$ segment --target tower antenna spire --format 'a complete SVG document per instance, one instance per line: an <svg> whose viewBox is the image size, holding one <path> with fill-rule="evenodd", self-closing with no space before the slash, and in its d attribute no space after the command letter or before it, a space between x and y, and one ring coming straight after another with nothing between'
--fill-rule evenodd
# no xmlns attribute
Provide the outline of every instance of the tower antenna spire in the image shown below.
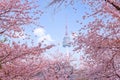
<svg viewBox="0 0 120 80"><path fill-rule="evenodd" d="M67 37L68 33L68 27L67 24L65 28L66 30L65 34Z"/></svg>
<svg viewBox="0 0 120 80"><path fill-rule="evenodd" d="M68 36L68 29L67 20L67 16L66 18L66 22L65 31L65 35Z"/></svg>

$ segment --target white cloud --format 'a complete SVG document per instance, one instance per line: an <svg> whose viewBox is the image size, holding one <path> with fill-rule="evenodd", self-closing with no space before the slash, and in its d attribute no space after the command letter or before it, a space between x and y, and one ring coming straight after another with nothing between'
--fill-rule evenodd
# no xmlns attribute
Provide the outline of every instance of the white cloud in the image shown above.
<svg viewBox="0 0 120 80"><path fill-rule="evenodd" d="M34 34L39 37L44 36L45 35L45 31L44 28L37 28L34 30Z"/></svg>
<svg viewBox="0 0 120 80"><path fill-rule="evenodd" d="M53 39L52 39L50 34L47 34L44 28L36 28L34 31L34 36L35 34L38 38L38 42L40 42L44 40L45 43L48 43L53 41Z"/></svg>
<svg viewBox="0 0 120 80"><path fill-rule="evenodd" d="M53 41L53 40L49 34L48 33L45 37L45 39L49 41Z"/></svg>

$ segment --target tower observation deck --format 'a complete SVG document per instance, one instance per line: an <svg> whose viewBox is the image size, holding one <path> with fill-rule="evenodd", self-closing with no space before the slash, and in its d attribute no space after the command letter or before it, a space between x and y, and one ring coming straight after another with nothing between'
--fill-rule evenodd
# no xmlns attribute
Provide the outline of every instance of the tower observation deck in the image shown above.
<svg viewBox="0 0 120 80"><path fill-rule="evenodd" d="M63 47L70 47L71 46L69 34L68 36L68 27L66 25L66 28L64 29L66 29L64 38L63 39Z"/></svg>

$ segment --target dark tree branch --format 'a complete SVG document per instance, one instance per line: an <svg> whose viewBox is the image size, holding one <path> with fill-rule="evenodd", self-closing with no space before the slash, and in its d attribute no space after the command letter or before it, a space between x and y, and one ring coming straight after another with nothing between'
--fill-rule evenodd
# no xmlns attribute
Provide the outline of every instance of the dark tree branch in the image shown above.
<svg viewBox="0 0 120 80"><path fill-rule="evenodd" d="M114 3L109 1L110 0L104 0L107 2L117 9L118 10L120 11L120 7L118 6Z"/></svg>

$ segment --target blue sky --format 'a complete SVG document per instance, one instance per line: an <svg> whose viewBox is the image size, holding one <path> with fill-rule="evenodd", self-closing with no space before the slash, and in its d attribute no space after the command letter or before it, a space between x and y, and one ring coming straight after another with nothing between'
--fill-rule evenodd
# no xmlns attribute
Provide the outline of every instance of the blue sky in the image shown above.
<svg viewBox="0 0 120 80"><path fill-rule="evenodd" d="M46 1L40 0L38 0L40 1L36 3L36 5L40 5L40 9L43 11L43 15L41 16L39 21L35 22L41 26L36 26L32 24L26 26L25 30L25 34L26 33L31 35L31 39L33 40L34 44L36 44L45 38L48 39L44 42L47 44L50 43L54 43L55 45L60 44L60 45L61 46L56 46L57 49L59 47L60 51L63 52L64 52L65 49L62 46L63 38L65 35L65 27L67 24L68 28L68 32L70 37L73 31L74 32L78 32L79 29L90 20L88 19L83 20L83 15L85 15L85 11L89 12L89 9L85 5L78 3L74 3L74 6L69 5L65 7L66 6L62 5L59 7L58 8L53 5L54 6L46 7L50 1L51 0L44 0ZM30 46L31 44L31 40L23 40L23 42L28 43ZM83 25L82 25L76 22L79 21L81 23L83 23ZM40 27L42 26L43 28ZM71 47L70 50L72 49ZM55 50L54 48L53 51Z"/></svg>
<svg viewBox="0 0 120 80"><path fill-rule="evenodd" d="M54 5L49 7L47 7L47 6L50 1L51 0L39 0L39 2L36 2L36 5L40 5L40 10L44 11L43 12L42 16L41 16L39 21L35 22L40 26L37 26L32 24L28 25L24 25L26 26L25 29L25 33L30 34L31 36L31 38L35 44L41 41L42 39L47 38L46 42L48 43L50 43L48 42L57 44L59 43L61 44L63 40L63 38L65 35L65 27L67 24L68 28L68 32L71 37L71 32L76 32L85 24L89 21L89 19L83 20L83 15L85 15L85 11L88 12L89 12L89 9L84 5L79 2L78 4L78 2L74 3L74 6L69 5L67 6L62 5L59 7L55 7ZM76 22L79 21L81 23L83 23L83 25L82 25ZM29 45L30 40L26 41ZM41 28L42 25L42 27L45 27L43 28ZM26 37L25 35L23 38ZM23 42L25 42L24 39Z"/></svg>
<svg viewBox="0 0 120 80"><path fill-rule="evenodd" d="M71 34L73 32L75 32L79 30L82 25L80 25L77 23L76 22L77 20L81 20L79 21L83 22L82 15L83 15L85 10L83 6L81 5L80 7L80 4L75 4L74 6L78 9L77 11L79 12L75 13L75 10L71 7L73 6L68 5L67 7L63 6L56 8L54 6L46 7L48 3L45 3L49 1L41 1L41 9L42 9L44 13L41 17L40 21L39 22L41 26L43 26L46 32L46 34L49 34L52 40L53 38L55 44L56 43L61 43L63 39L65 32L65 27L67 24L68 28L68 33ZM55 13L54 11L55 8Z"/></svg>
<svg viewBox="0 0 120 80"><path fill-rule="evenodd" d="M79 24L78 25L77 21L82 22L84 24L85 24L89 21L86 19L87 20L83 20L82 16L86 14L83 13L89 9L85 8L86 6L83 5L79 3L75 3L74 5L74 8L72 6L70 5L66 6L68 7L62 6L61 6L57 8L53 6L47 7L46 9L46 7L48 3L44 2L46 1L41 1L43 2L39 5L41 5L41 9L42 9L44 13L41 17L40 22L39 20L40 25L44 27L42 31L39 32L39 30L40 28L36 28L36 29L39 33L43 33L45 35L43 36L49 35L50 38L52 38L48 40L48 42L52 40L51 39L53 40L52 43L56 44L60 43L62 45L55 47L58 48L59 48L60 52L64 52L65 54L65 48L62 47L63 38L65 35L65 27L67 24L68 28L68 32L71 37L72 32L76 32L82 27L84 26ZM79 62L79 54L76 54L72 57L78 59ZM69 48L70 53L72 49L73 48ZM76 8L77 8L77 13L76 13L75 9L73 9ZM53 47L53 51L55 50ZM79 65L78 61L77 64L78 65ZM49 53L51 52L49 51L48 51ZM55 13L54 11L55 8ZM52 50L51 51L52 53Z"/></svg>
<svg viewBox="0 0 120 80"><path fill-rule="evenodd" d="M47 6L50 1L51 0L38 0L40 1L36 3L36 5L40 5L40 9L43 11L43 15L41 16L39 21L36 22L36 23L41 26L36 26L32 24L28 25L24 25L26 26L25 30L25 34L26 33L31 35L31 38L35 44L39 42L45 38L48 39L44 42L48 43L52 43L56 44L60 43L62 46L63 38L65 35L65 27L67 24L68 28L68 32L71 37L72 32L78 32L79 29L85 24L89 21L91 20L89 19L87 19L83 20L83 15L85 15L85 11L88 12L89 12L89 10L87 6L77 2L73 4L75 5L73 6L70 5L66 6L62 5L59 7L55 7L54 5L49 7L47 7ZM31 40L25 41L23 39L23 42L25 42L29 44L30 45ZM83 25L82 25L76 22L79 21L81 23L83 23ZM43 28L40 27L42 26Z"/></svg>
<svg viewBox="0 0 120 80"><path fill-rule="evenodd" d="M49 50L49 53L55 52L55 50L59 49L60 52L64 52L65 54L65 48L62 47L63 38L65 35L65 27L67 24L68 28L68 32L70 37L73 31L74 32L78 32L78 30L82 27L84 27L82 26L87 23L92 19L87 19L83 20L83 15L85 15L85 11L89 12L89 9L85 6L79 3L75 3L74 6L69 5L65 7L64 5L63 5L59 7L58 8L54 6L46 7L48 4L48 2L51 0L39 0L39 2L35 4L38 5L40 5L40 9L45 13L40 17L40 21L35 22L41 26L36 26L32 24L28 25L24 25L26 26L25 29L25 33L30 34L31 38L35 44L39 42L45 38L48 39L44 42L47 44L48 43L53 43L57 45L59 42L60 46L57 46L51 50ZM25 40L23 39L27 37L28 36L24 36L20 39L23 40L20 42L24 42L29 44L30 46L31 44L31 40ZM76 58L78 57L79 60L79 55L77 54L73 56L75 57L73 58ZM78 23L76 22L79 21L81 23L83 23L83 25ZM68 49L70 50L73 48ZM17 39L16 39L17 41L19 40ZM55 9L55 13L54 11ZM77 9L77 13L76 11Z"/></svg>

